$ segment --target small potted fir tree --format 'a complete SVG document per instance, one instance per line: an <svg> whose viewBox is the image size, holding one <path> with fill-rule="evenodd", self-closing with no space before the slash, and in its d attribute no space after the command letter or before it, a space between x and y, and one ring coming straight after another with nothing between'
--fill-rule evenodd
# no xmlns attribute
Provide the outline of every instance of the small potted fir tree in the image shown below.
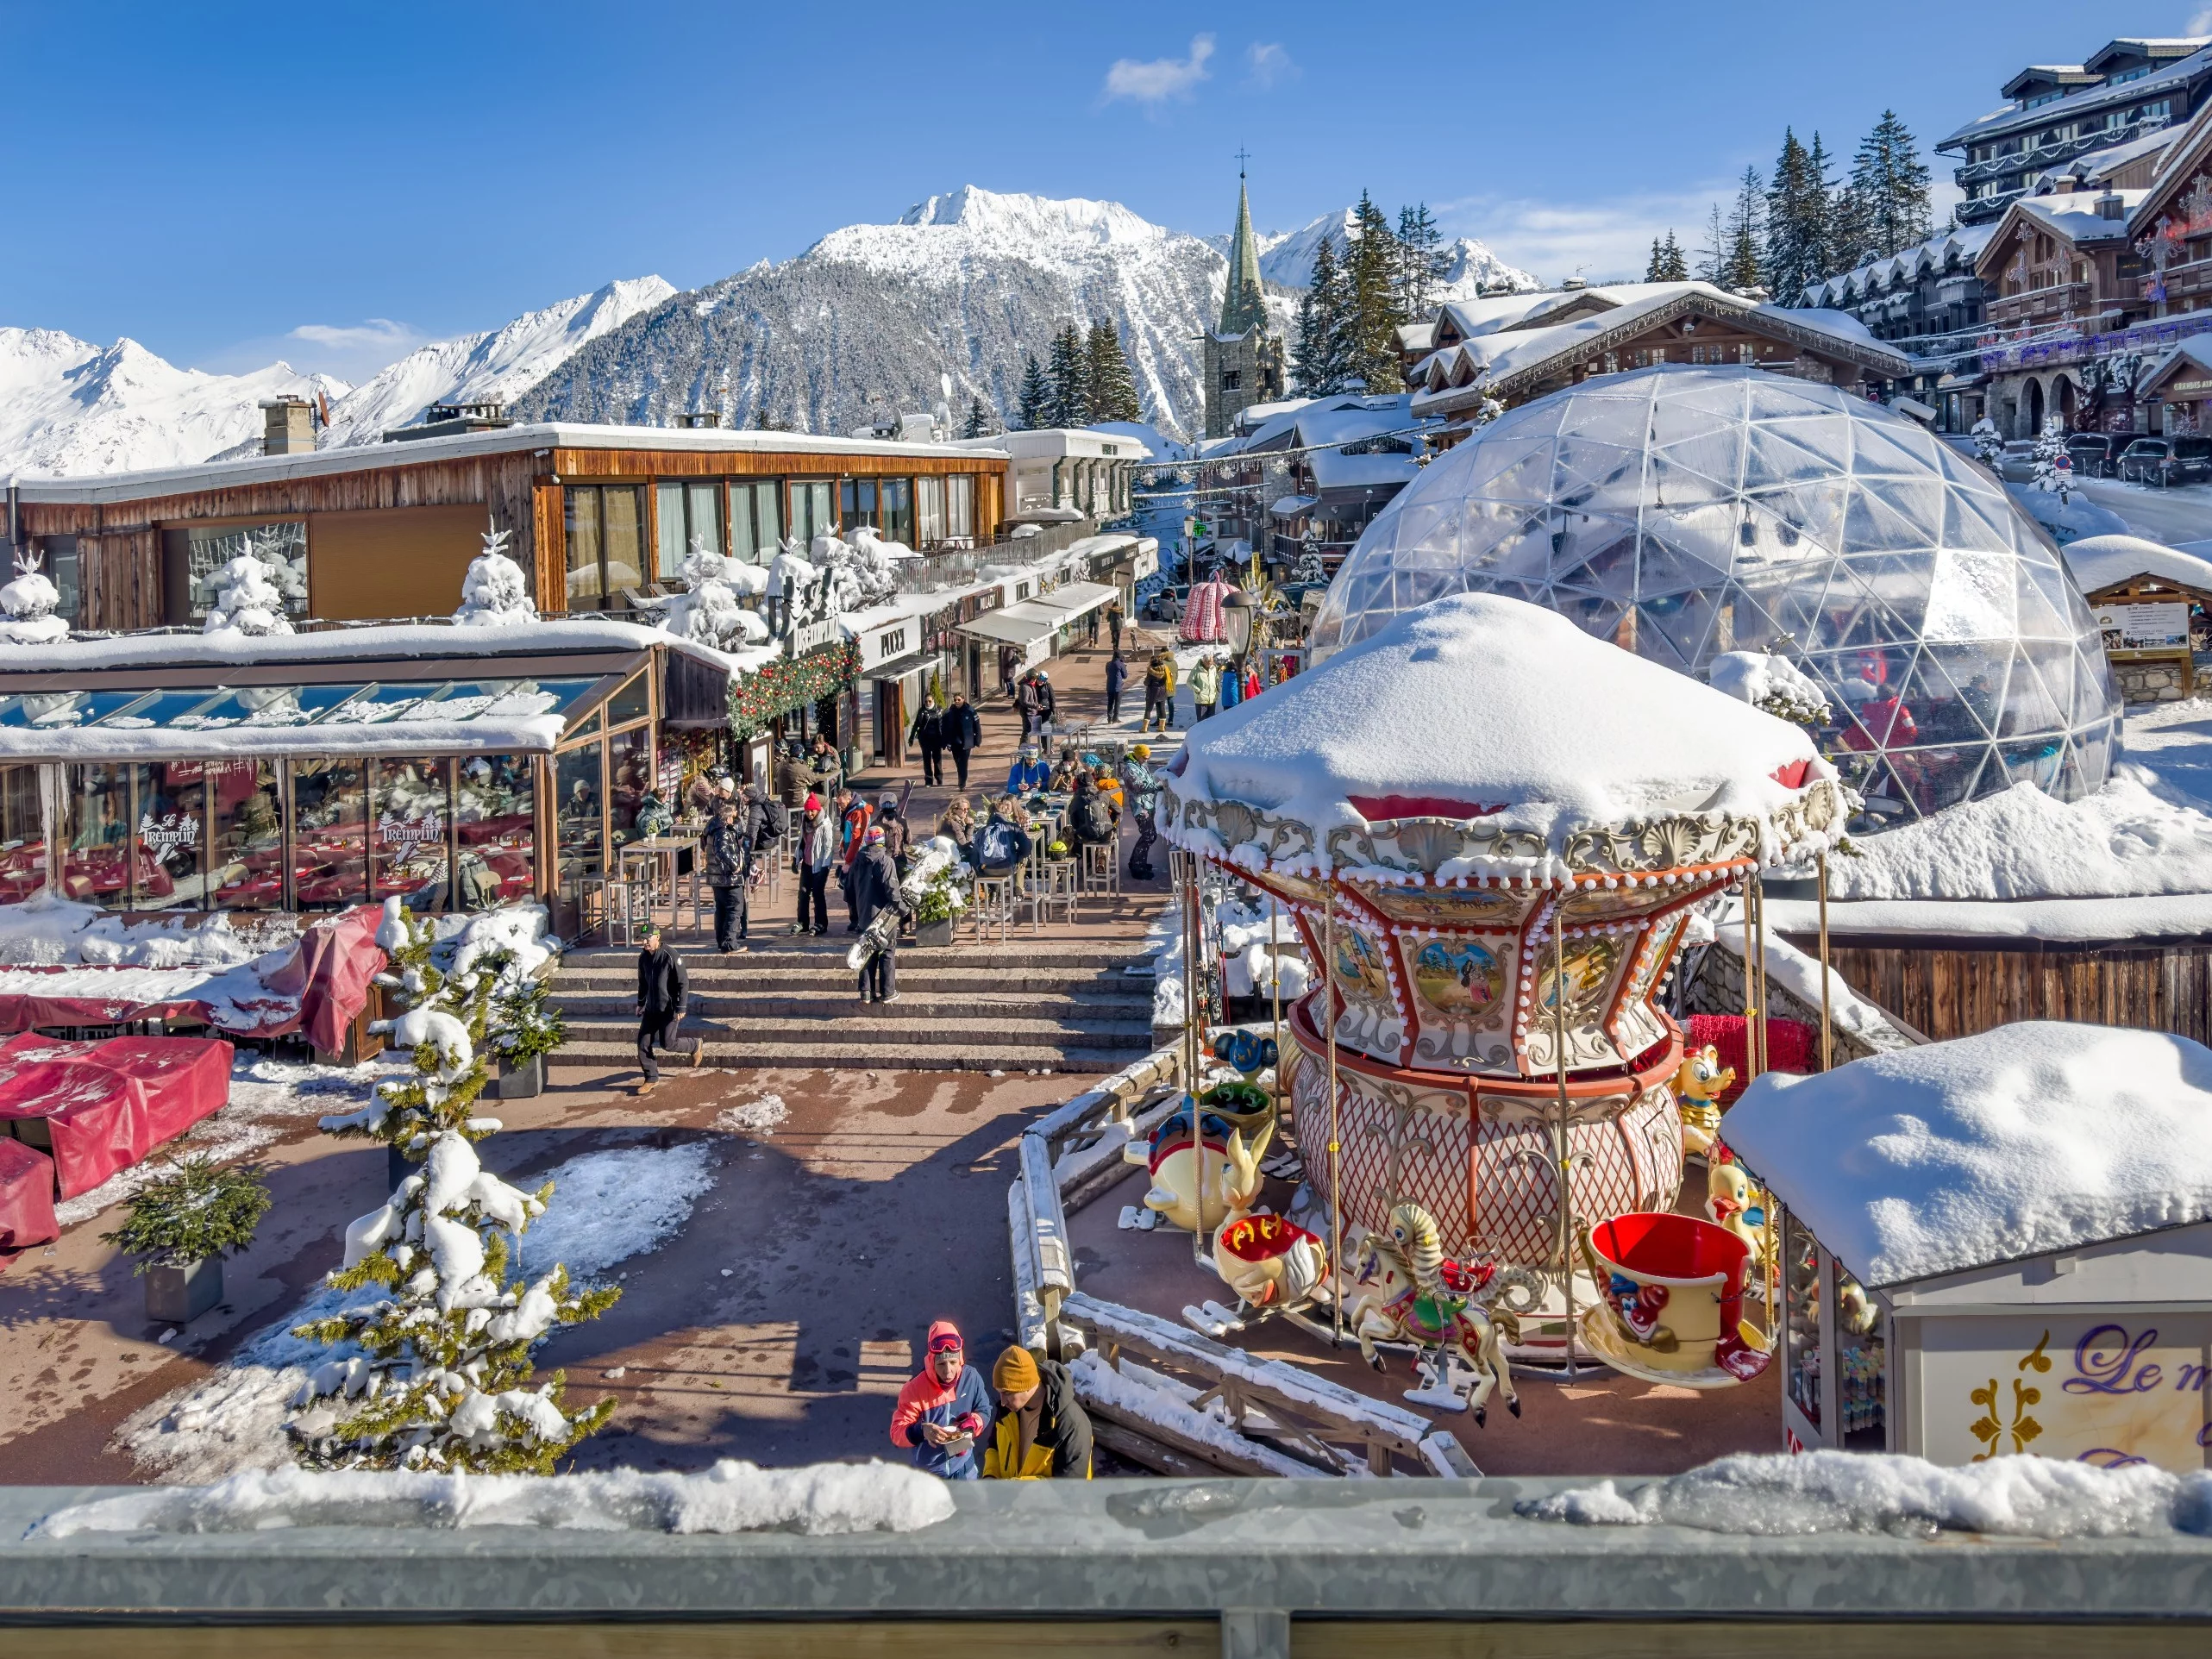
<svg viewBox="0 0 2212 1659"><path fill-rule="evenodd" d="M101 1236L138 1259L135 1274L147 1278L146 1305L149 1319L179 1324L188 1323L219 1303L223 1294L222 1255L247 1249L272 1201L258 1168L219 1168L204 1153L172 1166L172 1173L150 1181L128 1201L127 1219L120 1229Z"/></svg>
<svg viewBox="0 0 2212 1659"><path fill-rule="evenodd" d="M959 873L966 867L956 863L949 866L925 886L916 900L914 944L918 948L950 946L957 915L966 904L966 891Z"/></svg>
<svg viewBox="0 0 2212 1659"><path fill-rule="evenodd" d="M533 1098L543 1092L545 1056L565 1041L565 1019L561 1011L549 1004L550 980L536 977L495 992L488 1017L486 1045L497 1065L497 1077L488 1092L503 1100Z"/></svg>

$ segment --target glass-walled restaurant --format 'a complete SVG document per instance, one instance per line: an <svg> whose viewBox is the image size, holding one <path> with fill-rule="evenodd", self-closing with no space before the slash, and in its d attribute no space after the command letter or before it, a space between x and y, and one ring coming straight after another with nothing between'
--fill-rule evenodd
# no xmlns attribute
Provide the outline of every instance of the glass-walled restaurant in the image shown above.
<svg viewBox="0 0 2212 1659"><path fill-rule="evenodd" d="M0 902L18 902L47 886L65 898L116 911L332 911L398 895L416 911L476 911L538 897L573 905L582 881L613 868L653 798L679 811L692 773L713 761L728 693L718 671L681 654L649 648L590 657L297 665L289 679L275 664L204 671L211 684L189 684L193 671L169 672L160 686L9 691L0 673Z"/></svg>
<svg viewBox="0 0 2212 1659"><path fill-rule="evenodd" d="M919 552L973 548L977 534L977 477L962 473L912 477L760 478L567 485L562 490L567 606L572 610L619 609L625 592L680 584L683 562L692 546L746 563L766 565L789 535L805 545L824 532L848 532L863 524Z"/></svg>

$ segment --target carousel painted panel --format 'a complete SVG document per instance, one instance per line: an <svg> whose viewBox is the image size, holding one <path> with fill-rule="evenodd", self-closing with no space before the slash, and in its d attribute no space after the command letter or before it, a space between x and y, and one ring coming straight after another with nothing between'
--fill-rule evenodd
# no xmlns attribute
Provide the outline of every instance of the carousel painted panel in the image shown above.
<svg viewBox="0 0 2212 1659"><path fill-rule="evenodd" d="M1548 936L1532 936L1523 947L1522 969L1533 981L1519 1003L1523 1072L1532 1076L1557 1070L1560 1065L1558 1037L1563 978L1563 1019L1568 1071L1618 1067L1641 1049L1621 1052L1607 1028L1616 995L1632 963L1633 935L1608 933L1568 938L1557 958Z"/></svg>
<svg viewBox="0 0 2212 1659"><path fill-rule="evenodd" d="M1388 940L1339 917L1333 930L1335 985L1343 1002L1335 1024L1335 1039L1341 1045L1388 1061L1400 1059L1407 1042L1406 1024L1392 982L1393 960Z"/></svg>
<svg viewBox="0 0 2212 1659"><path fill-rule="evenodd" d="M1518 957L1513 935L1486 936L1401 936L1396 941L1406 977L1412 988L1417 1029L1410 1062L1432 1069L1511 1070L1511 1018L1513 1004L1510 967Z"/></svg>
<svg viewBox="0 0 2212 1659"><path fill-rule="evenodd" d="M1538 889L1508 891L1495 889L1419 888L1392 886L1363 890L1362 898L1387 920L1411 927L1468 930L1516 930L1544 894Z"/></svg>

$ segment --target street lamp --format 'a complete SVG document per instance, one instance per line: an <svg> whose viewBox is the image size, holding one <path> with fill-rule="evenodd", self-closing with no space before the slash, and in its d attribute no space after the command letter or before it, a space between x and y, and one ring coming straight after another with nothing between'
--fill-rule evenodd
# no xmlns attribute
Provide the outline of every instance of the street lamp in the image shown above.
<svg viewBox="0 0 2212 1659"><path fill-rule="evenodd" d="M1231 592L1223 602L1220 610L1223 640L1232 657L1241 660L1249 648L1253 630L1254 605L1248 594L1240 590Z"/></svg>

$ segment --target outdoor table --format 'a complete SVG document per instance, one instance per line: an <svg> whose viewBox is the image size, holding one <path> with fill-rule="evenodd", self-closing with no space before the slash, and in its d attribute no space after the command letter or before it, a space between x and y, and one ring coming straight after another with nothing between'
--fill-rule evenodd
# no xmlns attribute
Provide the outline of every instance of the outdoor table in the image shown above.
<svg viewBox="0 0 2212 1659"><path fill-rule="evenodd" d="M633 861L651 861L659 867L647 881L646 902L649 911L655 894L666 893L672 908L675 902L678 854L697 849L697 837L678 836L664 836L638 839L621 847L619 856L625 866Z"/></svg>

